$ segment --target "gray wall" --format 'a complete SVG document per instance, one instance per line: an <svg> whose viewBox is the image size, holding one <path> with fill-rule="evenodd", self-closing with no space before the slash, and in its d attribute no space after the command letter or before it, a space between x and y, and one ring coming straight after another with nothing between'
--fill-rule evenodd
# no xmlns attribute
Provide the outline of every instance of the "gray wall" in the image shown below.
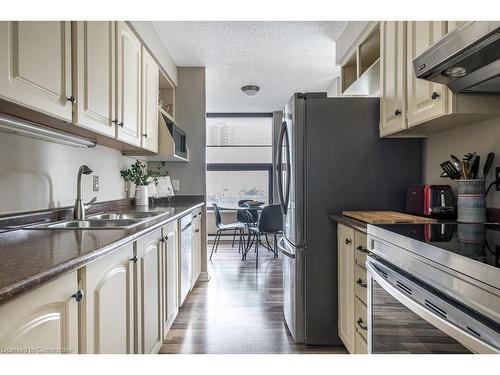
<svg viewBox="0 0 500 375"><path fill-rule="evenodd" d="M179 67L177 73L178 85L176 91L176 120L178 124L186 133L189 152L189 162L168 162L166 167L172 179L180 179L180 191L175 193L182 195L206 195L206 189L205 167L206 161L206 101L205 78L205 68L193 67ZM156 163L148 163L150 168L155 167Z"/></svg>
<svg viewBox="0 0 500 375"><path fill-rule="evenodd" d="M14 212L43 209L73 205L76 197L76 180L78 168L83 164L87 164L100 178L100 192L92 192L92 176L83 176L83 196L87 200L96 195L100 201L111 200L125 198L126 194L123 180L120 175L120 170L128 167L135 159L122 156L120 151L100 146L90 149L77 148L5 133L0 133L0 213Z"/></svg>
<svg viewBox="0 0 500 375"><path fill-rule="evenodd" d="M488 183L494 179L494 170L495 166L500 166L500 119L494 119L475 124L430 136L424 143L424 174L425 182L431 184L449 184L456 190L456 183L448 179L439 178L441 172L440 163L449 158L450 152L461 158L465 153L474 151L481 155L481 164L480 168L481 172L488 152L495 152L497 156L489 176ZM493 187L487 198L487 203L488 207L500 208L500 192L496 192Z"/></svg>

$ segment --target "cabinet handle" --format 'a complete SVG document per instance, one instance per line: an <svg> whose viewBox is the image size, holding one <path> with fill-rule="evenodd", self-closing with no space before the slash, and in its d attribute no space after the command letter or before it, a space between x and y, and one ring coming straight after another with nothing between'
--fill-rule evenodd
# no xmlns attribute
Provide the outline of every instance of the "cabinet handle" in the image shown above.
<svg viewBox="0 0 500 375"><path fill-rule="evenodd" d="M439 96L440 95L436 92L433 92L431 96L431 99L434 100L438 98Z"/></svg>
<svg viewBox="0 0 500 375"><path fill-rule="evenodd" d="M345 239L345 244L348 245L352 243L352 240L348 238Z"/></svg>
<svg viewBox="0 0 500 375"><path fill-rule="evenodd" d="M73 95L68 98L66 99L69 101L73 104L77 103L76 102L76 99Z"/></svg>
<svg viewBox="0 0 500 375"><path fill-rule="evenodd" d="M72 298L75 298L76 301L79 302L83 299L84 295L84 293L80 288L76 293L72 295Z"/></svg>
<svg viewBox="0 0 500 375"><path fill-rule="evenodd" d="M199 232L199 229L196 229L195 232Z"/></svg>
<svg viewBox="0 0 500 375"><path fill-rule="evenodd" d="M130 262L137 263L138 260L136 256L134 256L128 260L132 261Z"/></svg>
<svg viewBox="0 0 500 375"><path fill-rule="evenodd" d="M363 321L360 317L356 322L358 326L361 330L366 331L367 331L367 325L363 324Z"/></svg>
<svg viewBox="0 0 500 375"><path fill-rule="evenodd" d="M360 245L361 246L357 246L356 249L356 250L360 251L360 252L365 254L369 254L369 253L368 249L364 248Z"/></svg>
<svg viewBox="0 0 500 375"><path fill-rule="evenodd" d="M116 119L112 120L111 122L116 125L117 123L118 125L118 120Z"/></svg>
<svg viewBox="0 0 500 375"><path fill-rule="evenodd" d="M356 281L356 285L357 283L360 287L364 288L367 288L367 283L363 282L361 278L360 278Z"/></svg>
<svg viewBox="0 0 500 375"><path fill-rule="evenodd" d="M145 138L147 138L147 133L144 133L143 136Z"/></svg>
<svg viewBox="0 0 500 375"><path fill-rule="evenodd" d="M168 235L165 235L163 239L166 241L169 239Z"/></svg>
<svg viewBox="0 0 500 375"><path fill-rule="evenodd" d="M399 116L401 113L402 112L398 109L394 112L395 116Z"/></svg>
<svg viewBox="0 0 500 375"><path fill-rule="evenodd" d="M122 122L116 124L119 126L123 128L124 126L123 120Z"/></svg>
<svg viewBox="0 0 500 375"><path fill-rule="evenodd" d="M163 243L167 240L165 238L161 238L160 241L161 242Z"/></svg>

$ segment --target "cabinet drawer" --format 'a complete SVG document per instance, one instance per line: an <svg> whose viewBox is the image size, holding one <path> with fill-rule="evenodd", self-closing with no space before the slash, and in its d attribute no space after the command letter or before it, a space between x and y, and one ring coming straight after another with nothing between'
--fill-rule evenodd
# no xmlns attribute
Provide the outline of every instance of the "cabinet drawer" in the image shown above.
<svg viewBox="0 0 500 375"><path fill-rule="evenodd" d="M367 302L367 271L363 268L355 264L354 269L355 290L355 294L366 306Z"/></svg>
<svg viewBox="0 0 500 375"><path fill-rule="evenodd" d="M367 339L367 310L366 306L359 298L355 297L355 329L356 333L360 334L366 341Z"/></svg>
<svg viewBox="0 0 500 375"><path fill-rule="evenodd" d="M356 333L355 338L355 354L367 354L368 352L367 346L367 342L364 338L363 336L358 333Z"/></svg>
<svg viewBox="0 0 500 375"><path fill-rule="evenodd" d="M354 245L355 253L354 255L355 259L355 264L356 264L364 268L365 268L366 257L368 252L367 247L367 235L364 233L356 231L355 234L355 247Z"/></svg>

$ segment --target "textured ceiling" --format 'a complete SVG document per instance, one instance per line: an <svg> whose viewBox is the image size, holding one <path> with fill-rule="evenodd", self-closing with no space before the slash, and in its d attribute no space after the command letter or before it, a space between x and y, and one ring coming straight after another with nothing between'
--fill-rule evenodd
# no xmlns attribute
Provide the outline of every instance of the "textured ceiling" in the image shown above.
<svg viewBox="0 0 500 375"><path fill-rule="evenodd" d="M347 22L180 22L158 21L153 23L158 34L177 66L205 66L207 82L207 112L267 112L282 109L289 97L295 92L325 91L336 74L334 63L335 42L344 28ZM241 92L240 87L248 84L257 84L262 88L256 97L248 97Z"/></svg>

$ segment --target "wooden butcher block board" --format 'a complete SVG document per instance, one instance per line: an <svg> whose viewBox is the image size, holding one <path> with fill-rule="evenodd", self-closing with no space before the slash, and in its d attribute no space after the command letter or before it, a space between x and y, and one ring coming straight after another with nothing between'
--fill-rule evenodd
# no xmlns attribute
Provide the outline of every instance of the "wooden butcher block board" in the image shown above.
<svg viewBox="0 0 500 375"><path fill-rule="evenodd" d="M391 211L344 211L341 213L345 216L364 222L371 224L387 224L410 223L434 223L437 221L434 219L428 218L412 215Z"/></svg>

